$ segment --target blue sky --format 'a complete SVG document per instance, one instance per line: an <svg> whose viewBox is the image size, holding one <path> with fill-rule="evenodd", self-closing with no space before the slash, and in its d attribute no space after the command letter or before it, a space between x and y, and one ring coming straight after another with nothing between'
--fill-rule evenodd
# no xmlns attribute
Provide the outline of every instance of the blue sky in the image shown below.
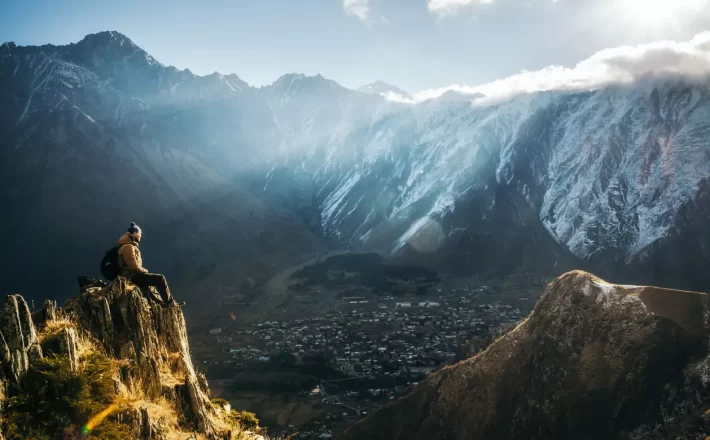
<svg viewBox="0 0 710 440"><path fill-rule="evenodd" d="M688 40L701 31L710 30L710 0L310 0L204 0L200 2L170 1L4 0L0 9L0 41L14 41L19 44L64 44L80 40L84 35L104 30L116 30L123 33L163 63L205 74L215 71L237 74L252 85L269 84L285 73L321 74L349 87L356 87L377 80L384 80L411 92L457 84L480 84L528 70L536 70L551 65L571 66L604 48L668 39Z"/></svg>

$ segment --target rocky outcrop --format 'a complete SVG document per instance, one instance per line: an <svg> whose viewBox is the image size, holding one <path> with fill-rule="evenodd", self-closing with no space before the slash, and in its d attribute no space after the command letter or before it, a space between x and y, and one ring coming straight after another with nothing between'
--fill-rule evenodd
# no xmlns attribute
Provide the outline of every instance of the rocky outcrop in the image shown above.
<svg viewBox="0 0 710 440"><path fill-rule="evenodd" d="M79 364L77 335L75 329L68 327L61 330L57 336L59 348L59 352L67 356L72 371L77 371Z"/></svg>
<svg viewBox="0 0 710 440"><path fill-rule="evenodd" d="M2 371L7 378L16 383L20 375L27 371L31 359L42 358L42 351L38 343L36 330L27 304L21 295L9 295L0 315L0 354L3 367Z"/></svg>
<svg viewBox="0 0 710 440"><path fill-rule="evenodd" d="M686 440L705 439L710 433L710 359L707 352L710 309L706 294L645 287L612 285L585 272L575 271L563 275L550 284L528 319L474 357L435 373L404 396L347 430L342 439L432 440L483 439L495 440L536 439L665 439Z"/></svg>
<svg viewBox="0 0 710 440"><path fill-rule="evenodd" d="M10 295L0 315L0 357L3 375L0 381L0 406L5 402L8 389L13 396L23 396L23 385L29 383L24 377L34 371L41 378L45 369L50 369L57 358L67 368L65 375L83 375L82 362L98 352L102 360L93 360L114 373L107 384L103 382L104 391L103 403L106 414L98 416L100 421L108 417L129 428L135 438L156 439L175 438L176 431L184 438L192 433L207 439L229 440L237 430L211 404L206 378L195 371L191 360L184 316L179 306L162 307L148 300L144 293L130 282L120 277L109 285L99 282L83 283L80 297L68 301L64 308L58 308L55 302L47 300L41 310L32 315L24 299L18 295ZM113 396L107 400L105 392ZM47 361L41 361L46 353Z"/></svg>
<svg viewBox="0 0 710 440"><path fill-rule="evenodd" d="M180 307L161 307L155 303L151 303L138 288L124 278L119 278L106 287L88 287L79 298L68 302L65 312L99 340L107 352L115 358L128 361L134 366L134 377L128 377L126 383L128 388L141 386L141 392L152 400L163 396L169 399L181 398L181 402L173 402L181 411L180 417L194 425L197 431L210 437L215 437L217 430L211 418L213 411L206 389L199 386L199 381L191 360L184 316Z"/></svg>

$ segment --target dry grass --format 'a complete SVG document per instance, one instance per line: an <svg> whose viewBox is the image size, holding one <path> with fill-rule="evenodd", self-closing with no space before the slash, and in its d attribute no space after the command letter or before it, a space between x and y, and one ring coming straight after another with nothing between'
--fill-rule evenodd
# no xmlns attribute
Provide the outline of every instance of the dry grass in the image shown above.
<svg viewBox="0 0 710 440"><path fill-rule="evenodd" d="M130 402L130 405L134 408L139 410L145 406L148 410L148 414L150 415L151 419L160 421L168 426L173 427L177 429L178 423L177 416L175 410L169 402L163 397L158 398L158 399L150 401L141 399Z"/></svg>
<svg viewBox="0 0 710 440"><path fill-rule="evenodd" d="M50 337L54 336L66 328L78 328L77 322L73 318L67 317L62 317L59 319L48 321L38 332L38 339L40 344Z"/></svg>
<svg viewBox="0 0 710 440"><path fill-rule="evenodd" d="M204 435L184 431L180 428L176 408L163 397L153 400L148 400L143 391L144 387L139 374L133 386L129 387L122 383L118 390L117 402L123 409L131 409L139 411L143 408L147 408L150 419L158 424L166 440L185 440L190 439L207 440ZM77 319L70 315L59 315L58 319L47 322L43 325L38 327L38 341L42 343L56 337L65 329L70 328L76 330L77 354L80 361L80 369L84 368L84 363L94 354L102 354L110 360L111 370L117 374L120 367L131 363L127 360L117 360L107 354L101 342L94 336L80 326ZM176 352L170 354L166 362L161 362L160 374L163 385L172 386L184 384L187 373L180 353ZM232 431L232 439L237 440L268 440L266 437L246 431L228 420L228 412L220 411L212 414L212 418L215 426L220 432Z"/></svg>
<svg viewBox="0 0 710 440"><path fill-rule="evenodd" d="M181 361L181 354L178 352L174 352L169 355L168 362L162 363L159 371L162 383L169 386L173 386L185 383L186 376L186 372L180 370L179 365Z"/></svg>

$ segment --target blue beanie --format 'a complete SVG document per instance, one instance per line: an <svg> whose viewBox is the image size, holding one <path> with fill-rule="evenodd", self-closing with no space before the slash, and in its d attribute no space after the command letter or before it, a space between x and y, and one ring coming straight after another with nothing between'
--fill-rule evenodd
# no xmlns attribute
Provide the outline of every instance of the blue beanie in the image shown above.
<svg viewBox="0 0 710 440"><path fill-rule="evenodd" d="M129 234L142 233L141 229L135 222L131 222L129 227L127 231Z"/></svg>

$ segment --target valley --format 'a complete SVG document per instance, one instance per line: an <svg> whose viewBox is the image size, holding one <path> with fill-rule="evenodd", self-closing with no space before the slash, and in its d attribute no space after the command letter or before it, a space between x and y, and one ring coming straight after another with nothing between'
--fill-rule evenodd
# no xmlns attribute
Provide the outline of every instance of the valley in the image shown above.
<svg viewBox="0 0 710 440"><path fill-rule="evenodd" d="M409 390L433 372L474 355L526 317L542 290L542 280L525 282L525 277L488 281L460 277L443 279L428 269L387 265L377 254L345 254L339 253L286 270L264 285L272 297L263 292L255 297L265 299L265 304L231 305L223 302L221 313L229 316L213 328L191 332L192 354L200 370L206 373L214 394L227 400L234 406L254 413L271 432L304 439L326 438L340 434L348 426Z"/></svg>

